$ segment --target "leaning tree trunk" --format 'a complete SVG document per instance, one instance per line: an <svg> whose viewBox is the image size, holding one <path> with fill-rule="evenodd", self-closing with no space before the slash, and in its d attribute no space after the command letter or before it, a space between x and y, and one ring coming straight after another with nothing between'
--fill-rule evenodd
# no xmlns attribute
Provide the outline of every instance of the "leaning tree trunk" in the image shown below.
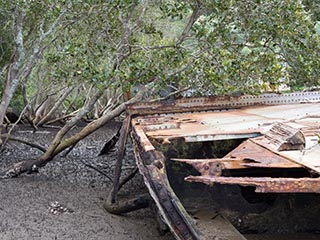
<svg viewBox="0 0 320 240"><path fill-rule="evenodd" d="M46 115L37 123L34 124L38 127L44 125L57 110L62 104L63 102L74 89L76 87L68 87L62 94L58 99L54 105Z"/></svg>
<svg viewBox="0 0 320 240"><path fill-rule="evenodd" d="M67 122L65 126L58 132L53 140L47 149L44 154L37 159L33 160L19 162L4 172L0 173L0 178L7 178L16 177L24 173L28 173L37 172L38 168L44 167L47 163L53 160L55 156L63 151L68 148L75 145L81 140L95 131L100 128L108 122L121 114L126 109L126 105L134 102L141 99L145 91L145 89L133 98L123 103L118 106L113 110L92 122L85 127L79 132L72 136L68 138L64 139L63 138L70 129L77 124L82 117L88 112L93 109L94 104L99 98L102 94L101 90L92 98L90 102L77 113L77 115Z"/></svg>

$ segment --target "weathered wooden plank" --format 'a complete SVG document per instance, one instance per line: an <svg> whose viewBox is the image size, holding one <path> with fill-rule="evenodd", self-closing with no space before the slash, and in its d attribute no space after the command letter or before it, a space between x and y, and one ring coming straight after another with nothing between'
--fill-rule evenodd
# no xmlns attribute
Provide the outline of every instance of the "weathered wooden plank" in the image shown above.
<svg viewBox="0 0 320 240"><path fill-rule="evenodd" d="M303 134L300 130L283 123L278 123L274 125L273 126L273 127L261 137L261 140L263 140L267 141L269 145L273 145L272 147L276 149L277 151L288 150L300 150L304 149L305 145L305 138Z"/></svg>

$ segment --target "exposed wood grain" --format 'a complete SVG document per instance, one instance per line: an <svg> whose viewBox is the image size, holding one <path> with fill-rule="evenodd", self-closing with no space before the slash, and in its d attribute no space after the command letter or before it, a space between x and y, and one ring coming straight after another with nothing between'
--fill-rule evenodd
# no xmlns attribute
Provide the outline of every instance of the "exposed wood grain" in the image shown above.
<svg viewBox="0 0 320 240"><path fill-rule="evenodd" d="M265 141L269 141L269 145L273 145L274 148L279 151L286 150L300 150L304 149L305 145L305 138L301 131L286 124L282 123L277 123L267 132L261 138L265 138Z"/></svg>

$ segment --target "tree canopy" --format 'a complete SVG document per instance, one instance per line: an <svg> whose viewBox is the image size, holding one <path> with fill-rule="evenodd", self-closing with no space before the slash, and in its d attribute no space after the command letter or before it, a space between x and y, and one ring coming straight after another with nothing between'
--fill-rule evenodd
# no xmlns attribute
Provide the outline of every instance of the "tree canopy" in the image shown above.
<svg viewBox="0 0 320 240"><path fill-rule="evenodd" d="M319 37L320 33L319 10L319 1L278 1L274 0L260 1L237 1L233 0L223 1L165 1L161 0L139 1L98 1L90 0L56 1L52 0L40 1L11 1L1 0L0 20L1 20L0 62L2 90L9 70L8 66L20 56L19 68L22 74L18 75L19 85L26 88L25 100L29 100L33 97L44 98L51 93L45 86L52 90L52 86L57 89L69 86L74 86L73 92L83 92L79 95L84 99L90 85L112 91L128 91L132 86L148 83L158 79L157 84L160 88L169 83L178 88L192 86L190 93L199 95L255 92L277 89L281 85L294 89L319 85ZM15 98L22 100L22 93L18 88ZM19 21L21 25L21 39L18 39ZM36 94L40 87L43 97ZM26 101L20 103L22 109ZM81 105L81 100L76 103Z"/></svg>
<svg viewBox="0 0 320 240"><path fill-rule="evenodd" d="M135 101L144 97L156 97L169 86L182 96L217 95L255 93L284 89L290 91L319 86L320 57L320 37L319 0L313 1L243 0L213 0L180 1L170 0L121 0L111 1L89 0L18 0L14 1L0 0L0 94L2 99L0 106L0 124L2 131L6 112L11 103L34 128L59 121L66 123L65 128L53 143L50 153L46 155L47 159L73 145L109 119L118 115L123 111L126 103ZM64 139L65 134L81 119L91 120L96 119L89 129L72 139Z"/></svg>

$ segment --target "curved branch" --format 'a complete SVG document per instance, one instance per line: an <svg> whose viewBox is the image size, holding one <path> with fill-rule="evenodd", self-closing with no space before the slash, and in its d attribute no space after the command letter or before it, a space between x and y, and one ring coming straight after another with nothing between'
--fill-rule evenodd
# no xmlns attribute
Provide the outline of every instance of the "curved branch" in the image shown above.
<svg viewBox="0 0 320 240"><path fill-rule="evenodd" d="M145 208L149 207L150 203L152 200L149 194L145 193L146 194L141 194L128 200L123 201L114 203L110 203L110 201L106 201L103 206L108 212L114 214L118 215Z"/></svg>
<svg viewBox="0 0 320 240"><path fill-rule="evenodd" d="M9 141L13 141L22 143L37 149L43 152L47 151L46 150L46 148L40 145L33 143L27 141L19 138L14 137L8 134L3 134L2 133L1 138L3 138Z"/></svg>
<svg viewBox="0 0 320 240"><path fill-rule="evenodd" d="M196 22L200 15L200 9L201 3L198 1L195 5L192 13L187 24L184 29L180 36L176 42L176 46L180 45L185 39L188 35L194 24Z"/></svg>

